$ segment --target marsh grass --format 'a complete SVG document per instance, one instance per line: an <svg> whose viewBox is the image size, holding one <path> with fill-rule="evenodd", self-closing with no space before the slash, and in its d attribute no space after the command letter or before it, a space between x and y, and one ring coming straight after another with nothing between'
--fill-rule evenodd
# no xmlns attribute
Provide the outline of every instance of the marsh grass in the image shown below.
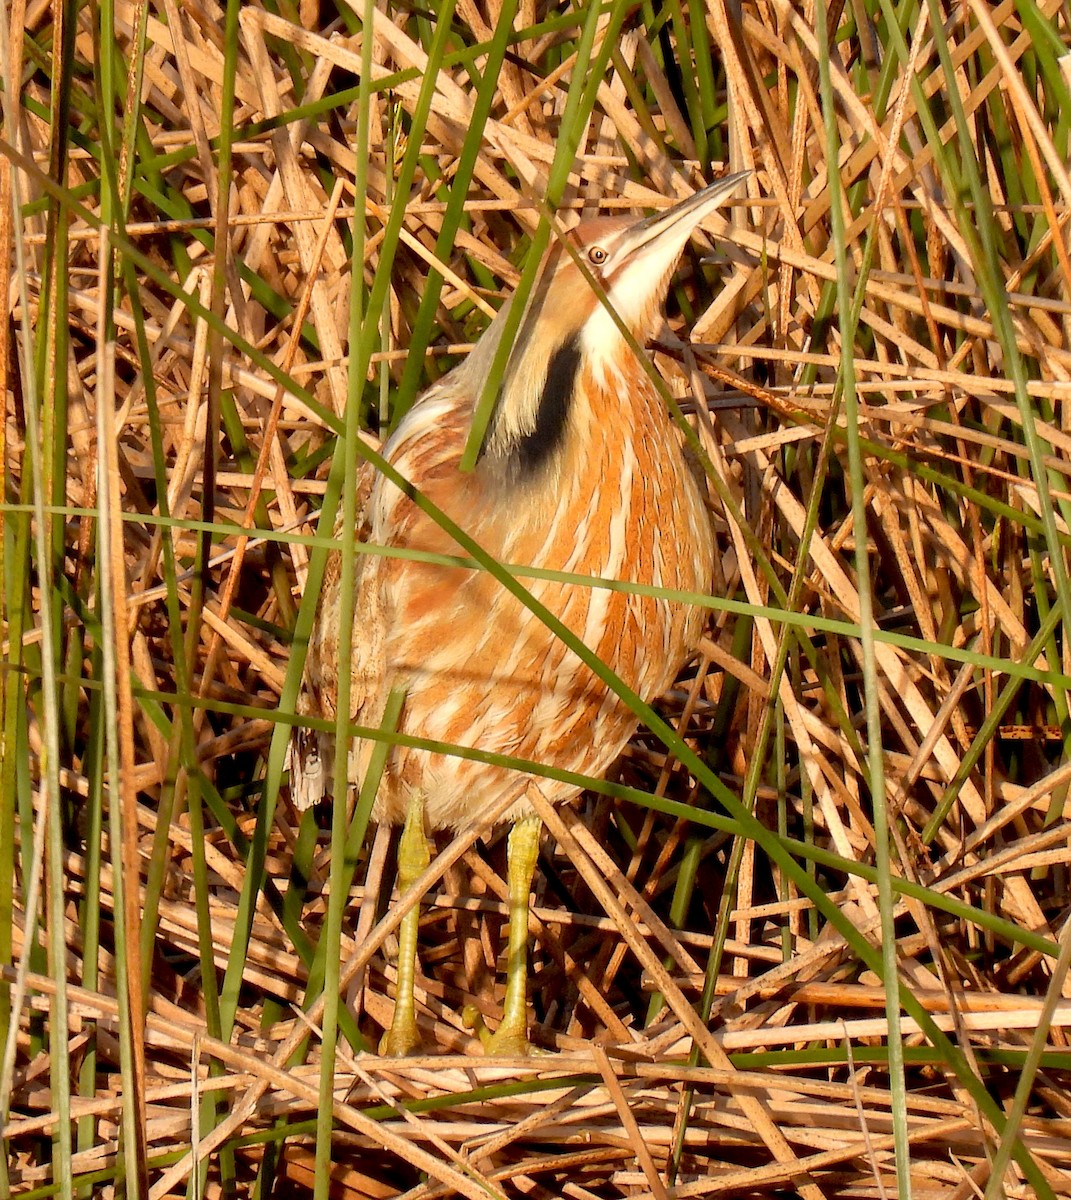
<svg viewBox="0 0 1071 1200"><path fill-rule="evenodd" d="M797 10L764 2L548 5L522 0L440 6L14 2L3 27L0 259L9 319L0 324L3 656L0 752L1 1187L6 1194L441 1196L1055 1196L1071 1190L1068 753L1069 327L1067 9L1059 4L869 0ZM421 940L421 1017L430 1055L398 1063L363 1054L390 1017L395 924L387 841L362 830L370 796L322 823L291 810L281 767L334 514L352 514L354 470L422 389L464 355L508 293L528 285L539 248L580 215L656 208L726 170L753 169L746 193L686 253L652 360L697 435L710 480L722 557L701 652L605 781L551 813L533 909L535 1038L557 1055L521 1065L480 1061L459 1012L474 995L492 1020L505 909L504 844L442 840ZM462 544L474 568L525 580ZM374 735L387 753L393 717Z"/></svg>

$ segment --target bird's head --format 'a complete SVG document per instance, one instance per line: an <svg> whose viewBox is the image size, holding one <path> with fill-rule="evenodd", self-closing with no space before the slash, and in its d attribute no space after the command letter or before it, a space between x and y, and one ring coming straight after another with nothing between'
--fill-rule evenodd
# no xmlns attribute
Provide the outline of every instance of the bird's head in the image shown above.
<svg viewBox="0 0 1071 1200"><path fill-rule="evenodd" d="M750 173L729 175L670 208L647 218L610 217L583 221L567 235L569 247L557 242L545 257L511 353L485 441L484 459L516 480L528 476L551 463L564 438L573 405L575 385L585 364L598 369L632 355L610 309L641 344L653 336L671 276L692 233ZM468 361L468 367L481 379L486 377L500 333L501 314Z"/></svg>

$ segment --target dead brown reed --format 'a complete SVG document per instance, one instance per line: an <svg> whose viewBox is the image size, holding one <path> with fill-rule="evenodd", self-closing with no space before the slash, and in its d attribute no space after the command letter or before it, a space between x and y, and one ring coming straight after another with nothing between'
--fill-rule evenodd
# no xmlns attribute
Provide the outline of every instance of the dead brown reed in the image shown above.
<svg viewBox="0 0 1071 1200"><path fill-rule="evenodd" d="M1069 317L1067 9L1054 1L912 8L852 2L823 10L836 37L821 45L813 7L771 3L569 6L462 0L437 13L402 5L237 5L127 2L91 8L44 0L7 9L0 179L2 450L3 720L0 757L0 1015L9 1043L0 1083L8 1194L234 1195L628 1197L747 1195L963 1197L1071 1194L1068 938L1068 570L1071 452ZM654 361L699 433L719 500L720 579L701 656L660 708L709 775L642 733L619 764L615 787L551 812L533 916L535 1037L554 1054L512 1064L481 1059L459 1015L471 995L495 1018L494 970L505 912L502 845L442 845L422 932L421 1021L430 1054L398 1063L358 1052L389 1021L393 927L383 838L360 850L340 947L345 1010L334 1087L331 1177L319 1183L315 1148L327 838L289 808L279 766L297 683L289 655L348 394L348 373L368 362L360 403L370 432L465 352L516 282L543 206L568 96L604 44L610 66L592 89L559 217L660 205L726 168L755 170L745 198L684 265ZM892 862L878 864L864 705L868 684L879 704ZM881 973L879 875L889 870L905 1016L891 1034ZM364 221L364 285L387 285L360 352L348 344L353 221ZM373 54L366 193L355 194L358 81L364 37ZM845 356L854 362L864 475L853 479L843 393ZM860 554L867 554L877 639L872 672L860 651ZM888 1067L890 1038L903 1048L906 1104L897 1105ZM711 778L759 818L766 835L717 803ZM844 278L858 295L858 328L835 300ZM847 242L838 248L830 206L842 205ZM831 103L839 158L832 164L824 115ZM863 491L866 546L851 518Z"/></svg>

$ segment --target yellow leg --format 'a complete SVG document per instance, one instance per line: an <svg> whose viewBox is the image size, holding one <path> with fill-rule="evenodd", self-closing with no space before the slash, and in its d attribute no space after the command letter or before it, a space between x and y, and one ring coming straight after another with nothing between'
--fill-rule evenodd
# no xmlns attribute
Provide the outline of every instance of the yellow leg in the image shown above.
<svg viewBox="0 0 1071 1200"><path fill-rule="evenodd" d="M536 815L517 820L509 835L508 846L509 932L506 989L502 1021L492 1035L475 1019L472 1024L482 1038L486 1054L504 1056L526 1055L532 1052L527 1035L527 956L530 890L537 861L542 822Z"/></svg>
<svg viewBox="0 0 1071 1200"><path fill-rule="evenodd" d="M414 993L419 917L419 904L415 904L403 917L399 929L396 1002L391 1027L380 1040L379 1053L384 1056L401 1057L417 1052L421 1044L416 1022ZM410 801L398 850L398 882L399 900L429 865L430 857L424 826L424 798L417 792Z"/></svg>

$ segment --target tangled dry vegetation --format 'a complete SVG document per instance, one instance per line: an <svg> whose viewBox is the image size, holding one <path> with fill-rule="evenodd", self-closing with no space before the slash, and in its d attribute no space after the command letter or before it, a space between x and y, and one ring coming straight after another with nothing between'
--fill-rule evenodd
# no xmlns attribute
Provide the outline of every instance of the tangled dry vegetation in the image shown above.
<svg viewBox="0 0 1071 1200"><path fill-rule="evenodd" d="M370 14L326 4L236 6L116 3L114 45L102 7L14 0L7 32L2 235L4 397L4 712L0 809L0 960L10 989L2 1089L10 1191L169 1195L303 1195L314 1190L324 955L341 957L345 1003L335 1071L332 1197L781 1195L863 1197L895 1194L895 1146L916 1198L1071 1193L1067 786L1068 320L1066 7L1055 0L929 6L740 4L566 6L463 0L439 18L381 0ZM296 686L289 645L347 397L353 208L364 225L366 387L353 392L372 429L464 353L517 281L563 136L580 139L558 215L655 208L726 169L754 169L745 196L686 253L654 357L702 436L717 488L721 573L702 652L661 709L762 830L722 806L653 736L638 736L615 776L624 799L595 790L554 818L537 878L533 917L535 1038L555 1055L506 1066L480 1057L458 1014L472 994L497 1013L493 982L505 911L502 842L453 847L422 924L421 1024L434 1054L398 1062L358 1053L390 1017L392 928L383 837L357 850L341 947L323 946L327 834L291 810L279 768ZM895 924L903 1028L890 1030L882 961L882 914ZM368 160L359 159L361 58L371 40ZM861 617L879 631L871 656L858 635ZM861 499L867 544L858 546L852 499Z"/></svg>

